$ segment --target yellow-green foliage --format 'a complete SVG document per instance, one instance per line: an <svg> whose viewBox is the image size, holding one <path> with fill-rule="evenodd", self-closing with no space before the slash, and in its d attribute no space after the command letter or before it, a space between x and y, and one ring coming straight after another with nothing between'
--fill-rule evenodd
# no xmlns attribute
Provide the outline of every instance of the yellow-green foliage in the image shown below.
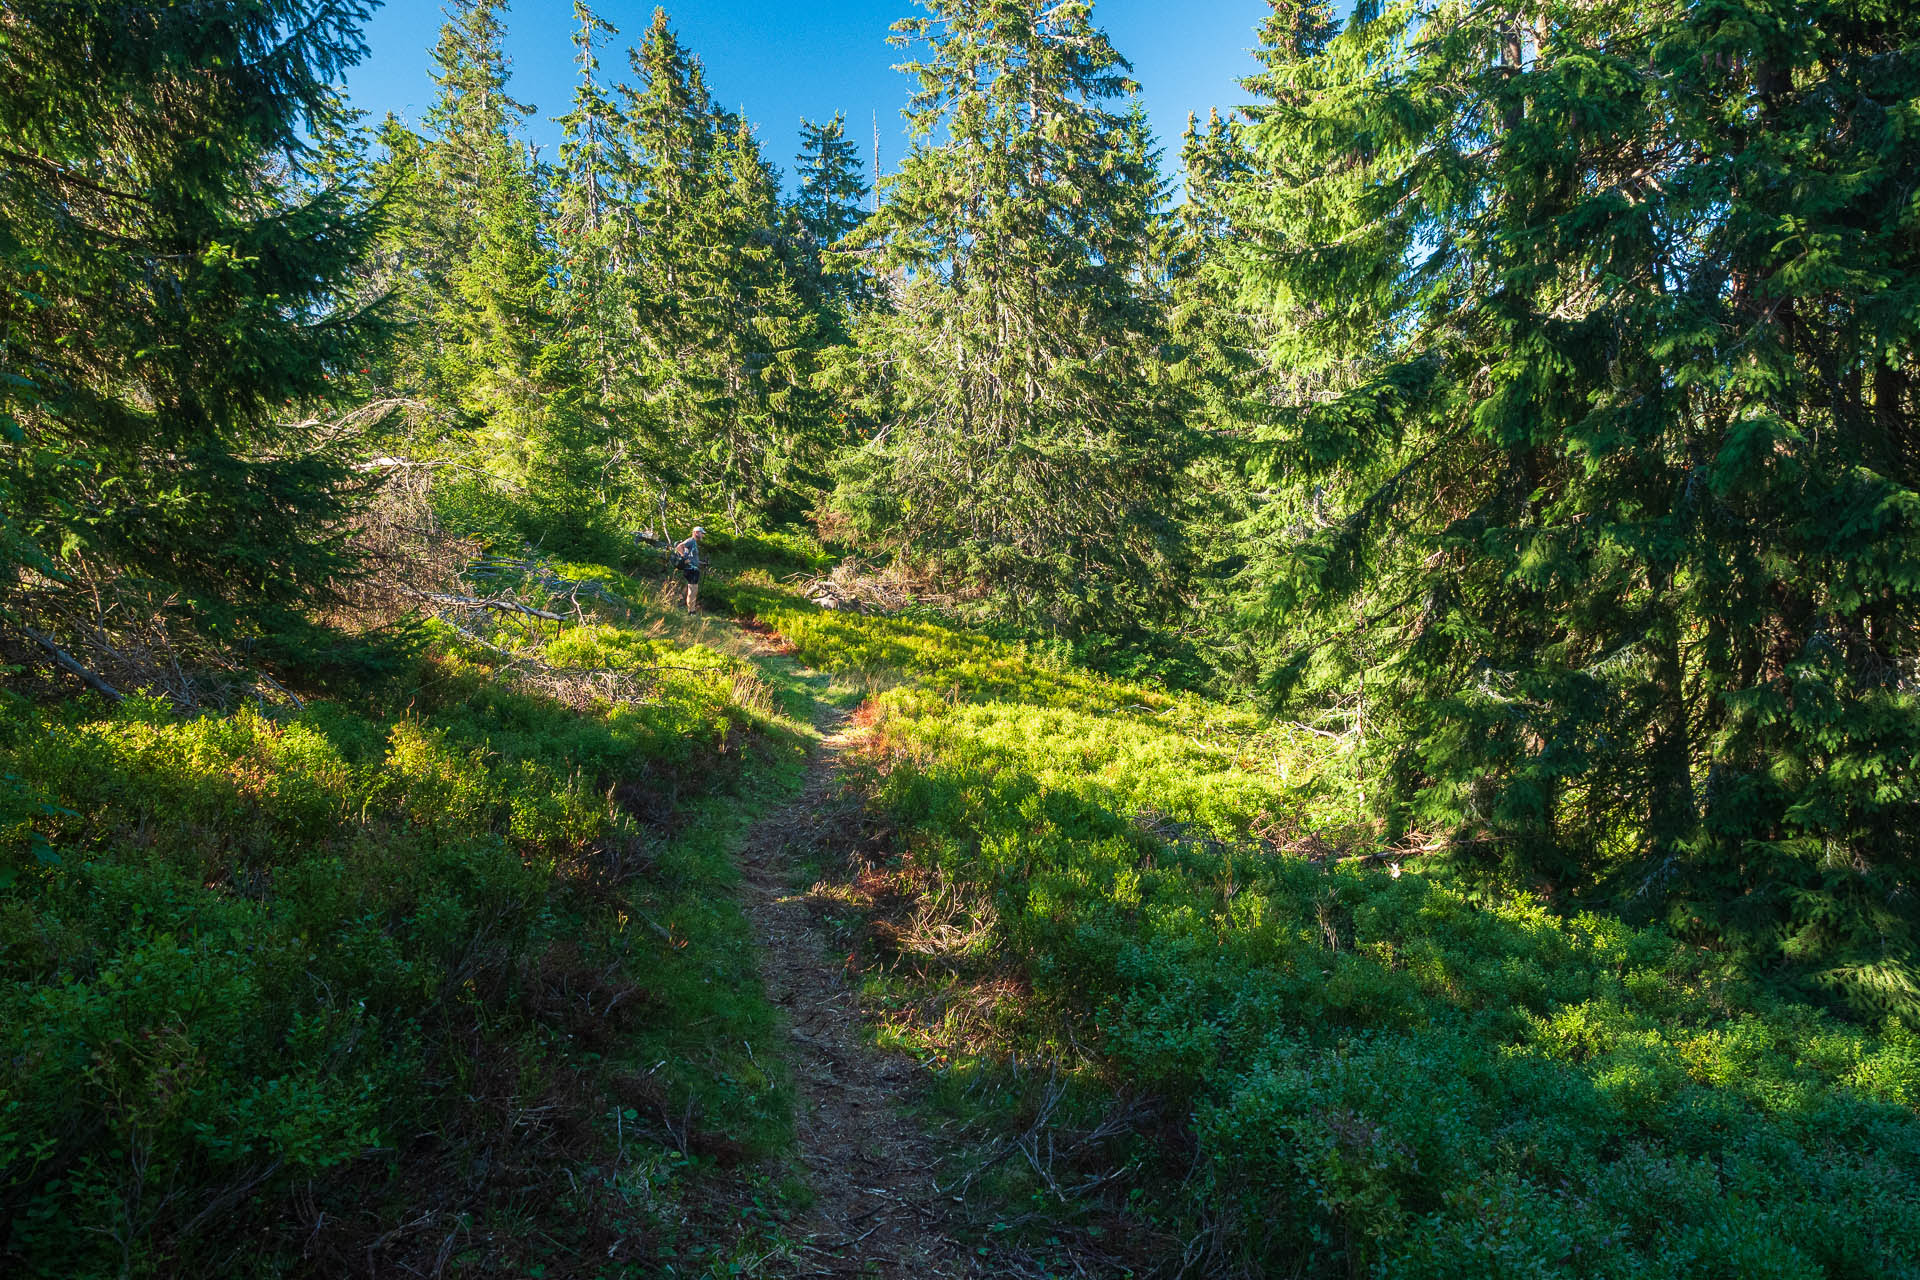
<svg viewBox="0 0 1920 1280"><path fill-rule="evenodd" d="M1025 700L1041 705L1099 711L1136 703L1154 709L1168 705L1166 695L1098 679L1079 672L1038 667L1016 646L933 622L898 619L879 620L858 614L822 610L775 588L744 587L731 592L733 608L764 620L796 647L804 661L820 670L892 683L906 677L924 690L941 695Z"/></svg>
<svg viewBox="0 0 1920 1280"><path fill-rule="evenodd" d="M1024 969L1040 1011L1092 1053L1111 1086L1179 1101L1202 1152L1189 1203L1218 1229L1235 1265L1263 1273L1410 1276L1888 1276L1920 1269L1920 1040L1898 1024L1874 1031L1722 978L1711 956L1605 916L1559 914L1530 901L1490 901L1433 878L1350 862L1324 865L1277 851L1261 834L1341 824L1351 816L1325 741L1207 704L1041 667L1010 647L934 625L827 613L769 594L750 603L812 662L875 675L881 752L877 798L902 822L917 853L957 885L992 895L999 951Z"/></svg>
<svg viewBox="0 0 1920 1280"><path fill-rule="evenodd" d="M302 1219L284 1209L290 1187L337 1223L359 1216L366 1178L393 1177L403 1206L447 1177L472 1191L553 1126L511 1119L552 1110L546 1094L608 1050L646 1070L663 1107L750 1142L778 1141L784 1114L778 1090L742 1046L769 1029L741 921L726 905L732 870L701 838L668 840L634 815L663 818L729 780L736 739L757 717L736 704L741 663L707 650L666 645L609 624L568 630L543 648L550 664L653 673L644 703L573 710L495 676L494 663L445 645L389 705L312 702L297 714L179 717L160 704L134 700L113 711L38 710L0 693L0 1166L1 1254L59 1276L176 1271L248 1231L250 1267L267 1274L300 1257ZM628 1114L624 1142L631 1151L655 1119Z"/></svg>
<svg viewBox="0 0 1920 1280"><path fill-rule="evenodd" d="M953 713L981 728L954 731L983 743L992 737L980 715L999 717L1009 739L1043 751L1065 751L1056 775L1079 777L1087 771L1073 763L1082 737L1106 746L1084 750L1114 752L1106 767L1108 784L1134 790L1137 810L1151 809L1182 821L1199 821L1204 813L1242 836L1254 820L1292 819L1340 829L1356 819L1347 759L1307 730L1270 724L1248 710L1040 662L1021 647L929 620L886 618L823 610L776 588L736 591L734 605L775 628L810 666L859 679L887 692L880 699L892 723L915 726L901 743L934 757L951 749L934 743ZM1206 801L1201 792L1231 791L1240 797L1232 806ZM1169 801L1191 800L1191 810ZM970 705L993 709L976 715Z"/></svg>

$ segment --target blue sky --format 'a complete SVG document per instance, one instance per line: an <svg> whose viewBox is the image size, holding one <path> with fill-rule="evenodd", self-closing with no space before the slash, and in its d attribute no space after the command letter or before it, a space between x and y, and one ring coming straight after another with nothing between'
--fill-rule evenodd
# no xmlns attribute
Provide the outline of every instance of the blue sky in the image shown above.
<svg viewBox="0 0 1920 1280"><path fill-rule="evenodd" d="M703 59L715 98L755 122L769 158L790 172L802 116L824 119L838 109L847 113L850 132L869 150L874 112L879 114L883 168L890 170L907 143L900 110L910 89L906 77L891 69L902 53L884 43L890 23L916 11L910 0L679 0L665 5L684 43ZM1099 0L1093 15L1133 67L1156 132L1173 161L1188 112L1230 107L1245 100L1235 81L1256 67L1249 53L1266 0ZM427 56L443 17L438 0L388 0L366 28L371 54L347 79L351 102L380 116L390 109L415 122L433 100ZM527 130L551 157L559 132L550 119L565 112L572 91L571 0L515 0L507 16L514 95L538 108ZM644 32L655 6L653 0L602 0L593 7L622 33L602 55L603 72L625 76L625 46Z"/></svg>

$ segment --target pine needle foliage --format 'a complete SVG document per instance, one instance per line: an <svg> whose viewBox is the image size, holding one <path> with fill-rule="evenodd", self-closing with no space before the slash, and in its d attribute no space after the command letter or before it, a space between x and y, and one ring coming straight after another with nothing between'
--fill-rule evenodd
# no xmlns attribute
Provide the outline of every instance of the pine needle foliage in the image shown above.
<svg viewBox="0 0 1920 1280"><path fill-rule="evenodd" d="M162 4L28 3L0 13L0 482L8 511L0 527L0 607L10 619L77 616L80 583L138 594L185 628L232 638L287 626L350 564L340 534L356 486L346 434L325 432L309 409L326 406L379 328L355 279L372 228L347 191L302 174L315 155L307 139L344 118L334 84L363 51L358 29L370 6L357 0L278 0L215 9Z"/></svg>
<svg viewBox="0 0 1920 1280"><path fill-rule="evenodd" d="M876 270L891 279L892 306L869 316L859 339L882 432L843 463L837 501L866 539L984 585L1003 614L1023 622L1072 631L1137 613L1169 596L1177 532L1166 514L1187 442L1176 393L1154 375L1163 337L1158 291L1143 269L1161 184L1143 114L1110 105L1133 92L1127 65L1092 21L1090 4L1017 0L926 0L924 15L895 24L895 43L915 52L904 68L917 84L907 112L916 140L861 235Z"/></svg>
<svg viewBox="0 0 1920 1280"><path fill-rule="evenodd" d="M1245 577L1274 697L1311 685L1329 650L1366 645L1382 712L1389 826L1444 832L1463 866L1561 900L1598 898L1652 913L1766 967L1783 963L1868 1005L1919 1011L1920 639L1920 472L1915 472L1916 164L1907 125L1920 81L1920 24L1875 4L1729 3L1630 5L1365 4L1337 30L1324 5L1276 5L1255 90L1268 99L1250 136L1262 170L1239 188L1249 293L1281 326L1274 354L1327 383L1265 437L1254 473L1277 493L1245 527L1258 561Z"/></svg>

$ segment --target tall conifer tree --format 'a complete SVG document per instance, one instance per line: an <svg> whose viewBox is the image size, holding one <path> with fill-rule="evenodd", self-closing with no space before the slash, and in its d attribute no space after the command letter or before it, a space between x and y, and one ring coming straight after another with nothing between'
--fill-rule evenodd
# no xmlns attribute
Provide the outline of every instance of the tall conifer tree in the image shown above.
<svg viewBox="0 0 1920 1280"><path fill-rule="evenodd" d="M681 46L664 11L659 11L631 59L639 84L623 89L634 186L636 247L629 272L650 407L660 423L658 474L680 485L695 504L723 508L731 514L801 500L800 487L818 472L817 411L807 381L819 318L804 293L783 235L778 179L746 122L712 103L699 62Z"/></svg>
<svg viewBox="0 0 1920 1280"><path fill-rule="evenodd" d="M592 373L595 395L609 413L618 396L621 364L617 351L626 329L622 272L625 264L625 192L620 178L631 167L621 141L621 121L617 107L601 79L597 48L603 39L619 33L580 0L574 0L574 43L579 75L570 112L558 118L562 130L554 205L554 226L565 284L565 330L580 345Z"/></svg>
<svg viewBox="0 0 1920 1280"><path fill-rule="evenodd" d="M1748 0L1731 8L1682 4L1493 9L1448 3L1370 9L1333 35L1322 6L1277 5L1259 89L1273 100L1253 135L1264 173L1244 187L1241 221L1258 234L1248 293L1280 321L1282 353L1325 370L1335 393L1297 408L1266 454L1296 496L1248 529L1270 617L1315 639L1275 668L1283 683L1328 639L1364 633L1385 657L1377 673L1395 705L1392 823L1448 831L1458 855L1553 895L1611 891L1622 902L1665 908L1683 931L1711 929L1757 963L1787 959L1859 999L1920 1010L1920 714L1913 674L1920 657L1920 509L1912 431L1920 298L1909 193L1920 171L1898 120L1920 85L1920 24L1847 0L1807 7Z"/></svg>
<svg viewBox="0 0 1920 1280"><path fill-rule="evenodd" d="M451 292L449 277L455 247L447 238L447 202L432 169L427 139L389 111L374 130L370 182L382 208L376 240L376 260L396 328L396 339L374 355L372 366L382 384L418 398L450 402L452 393L441 374L442 333L438 321Z"/></svg>
<svg viewBox="0 0 1920 1280"><path fill-rule="evenodd" d="M1187 419L1198 437L1190 468L1182 517L1194 562L1195 634L1207 637L1208 665L1244 678L1250 674L1235 626L1232 578L1245 564L1244 549L1233 527L1259 500L1260 487L1247 485L1237 445L1263 418L1262 401L1286 375L1263 357L1264 328L1257 314L1238 302L1239 281L1234 252L1238 237L1229 196L1251 166L1242 120L1213 111L1204 125L1190 115L1181 148L1181 200L1158 224L1154 270L1165 278L1168 377L1187 399Z"/></svg>
<svg viewBox="0 0 1920 1280"><path fill-rule="evenodd" d="M573 41L579 74L570 111L559 118L562 136L551 201L558 287L555 296L555 333L542 362L552 394L550 431L539 464L540 486L548 492L550 511L577 536L584 536L649 480L644 439L654 424L640 403L634 362L626 354L634 342L626 269L631 252L629 195L623 180L632 167L622 141L622 123L617 105L600 75L599 43L618 32L580 0L575 0Z"/></svg>
<svg viewBox="0 0 1920 1280"><path fill-rule="evenodd" d="M844 113L838 112L825 123L802 120L802 148L796 162L797 196L794 204L804 229L822 246L835 244L855 229L864 218L864 203L869 192L857 145L846 136Z"/></svg>
<svg viewBox="0 0 1920 1280"><path fill-rule="evenodd" d="M514 135L531 108L508 95L510 64L504 52L504 0L460 0L450 11L432 57L439 93L426 119L432 131L429 154L450 261L435 327L445 345L445 377L484 457L516 481L525 472L524 444L534 436L541 405L533 367L543 339L549 257L540 232L541 211L530 158Z"/></svg>
<svg viewBox="0 0 1920 1280"><path fill-rule="evenodd" d="M510 138L533 109L509 95L510 62L504 51L506 0L453 0L431 56L432 78L439 92L425 122L435 140L434 163L457 219L472 220L493 167L499 140Z"/></svg>
<svg viewBox="0 0 1920 1280"><path fill-rule="evenodd" d="M0 480L8 510L0 529L0 603L13 627L70 615L62 584L100 586L110 608L115 592L132 592L205 629L232 636L284 626L345 564L340 535L352 480L350 441L317 432L308 408L327 404L365 349L376 323L356 296L353 267L367 248L370 227L349 192L299 177L310 133L345 125L333 83L364 52L358 32L369 6L356 0L298 0L230 7L23 1L0 18L0 428Z"/></svg>
<svg viewBox="0 0 1920 1280"><path fill-rule="evenodd" d="M871 539L989 584L1004 610L1025 620L1073 629L1121 616L1170 586L1171 497L1184 445L1177 396L1153 375L1161 340L1159 300L1144 269L1160 184L1143 115L1109 105L1134 91L1127 65L1092 22L1090 4L1007 0L926 0L926 15L896 24L896 42L919 51L905 69L917 83L908 114L917 140L865 232L877 269L903 279L894 310L871 317L860 338L884 404L882 434L845 464L838 501Z"/></svg>
<svg viewBox="0 0 1920 1280"><path fill-rule="evenodd" d="M801 229L803 251L809 275L828 306L844 307L858 298L864 289L863 275L854 256L834 251L866 218L865 202L869 194L858 147L846 136L844 114L838 112L825 123L802 120L802 148L796 160L797 192L793 208Z"/></svg>
<svg viewBox="0 0 1920 1280"><path fill-rule="evenodd" d="M381 244L404 333L382 362L390 384L428 405L427 421L473 428L485 412L475 398L474 375L484 367L489 382L499 381L482 332L515 308L511 302L486 298L493 268L475 256L502 254L509 206L528 202L523 155L514 134L531 109L508 94L510 67L504 52L504 0L455 0L429 57L437 94L418 133L390 113L376 133L381 154L373 172L387 212ZM465 452L474 440L420 441ZM482 395L497 398L498 386Z"/></svg>

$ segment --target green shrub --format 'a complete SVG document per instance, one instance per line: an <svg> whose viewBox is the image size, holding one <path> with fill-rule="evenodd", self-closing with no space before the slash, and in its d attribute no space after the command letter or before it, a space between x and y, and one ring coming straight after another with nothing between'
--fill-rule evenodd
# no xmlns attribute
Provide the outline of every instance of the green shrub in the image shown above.
<svg viewBox="0 0 1920 1280"><path fill-rule="evenodd" d="M617 1025L641 1053L668 1034L693 1054L764 1015L741 996L721 1015L711 988L672 975L722 964L706 948L743 949L714 900L712 867L688 862L669 871L631 853L657 841L618 798L660 770L682 770L691 801L730 775L715 767L750 718L731 699L737 663L703 649L674 649L609 625L565 631L547 655L587 665L668 665L645 702L577 710L522 691L483 663L444 647L391 703L314 701L288 719L251 710L183 720L160 702L132 699L113 712L0 704L0 1060L9 1064L0 1092L0 1257L42 1275L171 1274L228 1254L235 1234L250 1232L249 1266L265 1274L293 1265L315 1225L287 1207L290 1192L337 1224L355 1220L368 1179L395 1178L416 1198L484 1150L504 1168L512 1142L537 1142L544 1127L500 1130L501 1116L540 1106L560 1078L592 1067L575 1034L601 1032L568 1004L570 984L633 986ZM708 1061L660 1073L682 1095L737 1093L744 1134L780 1124L779 1097L766 1077L707 1084ZM614 866L646 869L659 880L614 884ZM628 925L641 902L664 934Z"/></svg>
<svg viewBox="0 0 1920 1280"><path fill-rule="evenodd" d="M1713 955L1654 930L1358 860L1309 860L1278 835L1352 828L1355 810L1338 746L1192 697L1174 698L1042 664L1015 647L922 622L825 613L769 590L747 603L815 664L870 675L878 692L873 799L904 827L916 860L995 904L995 952L1025 975L1041 1018L1005 1021L1028 1038L999 1045L1026 1058L1062 1042L1083 1046L1116 1089L1151 1092L1181 1108L1198 1148L1198 1175L1155 1196L1184 1210L1188 1237L1206 1227L1236 1268L1253 1274L1424 1276L1888 1276L1920 1273L1920 1056L1908 1027L1863 1028L1728 977Z"/></svg>

